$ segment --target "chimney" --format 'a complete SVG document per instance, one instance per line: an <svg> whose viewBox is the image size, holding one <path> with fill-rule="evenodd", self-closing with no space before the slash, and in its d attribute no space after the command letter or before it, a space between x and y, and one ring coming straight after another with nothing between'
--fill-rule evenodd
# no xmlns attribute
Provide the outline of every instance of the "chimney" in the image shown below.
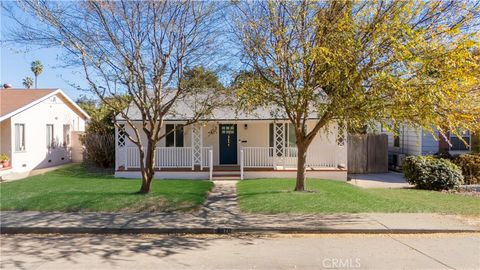
<svg viewBox="0 0 480 270"><path fill-rule="evenodd" d="M5 89L12 88L13 88L11 84L5 83L3 86Z"/></svg>

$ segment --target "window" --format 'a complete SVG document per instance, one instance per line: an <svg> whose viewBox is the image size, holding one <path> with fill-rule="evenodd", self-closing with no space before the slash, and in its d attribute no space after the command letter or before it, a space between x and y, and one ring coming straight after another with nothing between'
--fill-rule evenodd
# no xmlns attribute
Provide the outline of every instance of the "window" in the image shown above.
<svg viewBox="0 0 480 270"><path fill-rule="evenodd" d="M184 134L183 125L166 124L166 147L183 147L184 145Z"/></svg>
<svg viewBox="0 0 480 270"><path fill-rule="evenodd" d="M63 146L66 147L70 146L70 125L68 124L64 124L63 127Z"/></svg>
<svg viewBox="0 0 480 270"><path fill-rule="evenodd" d="M450 141L451 145L450 150L455 151L468 151L470 148L470 142L471 144L470 137L471 139L469 130L461 133L461 137L459 137L456 135L451 133L450 136ZM461 140L463 139L467 144L467 145Z"/></svg>
<svg viewBox="0 0 480 270"><path fill-rule="evenodd" d="M393 140L394 147L400 147L400 127L399 129L398 127L394 129L394 142Z"/></svg>
<svg viewBox="0 0 480 270"><path fill-rule="evenodd" d="M25 151L25 124L15 124L15 151Z"/></svg>
<svg viewBox="0 0 480 270"><path fill-rule="evenodd" d="M47 124L46 127L46 144L47 148L53 148L55 147L54 140L54 126L51 124Z"/></svg>

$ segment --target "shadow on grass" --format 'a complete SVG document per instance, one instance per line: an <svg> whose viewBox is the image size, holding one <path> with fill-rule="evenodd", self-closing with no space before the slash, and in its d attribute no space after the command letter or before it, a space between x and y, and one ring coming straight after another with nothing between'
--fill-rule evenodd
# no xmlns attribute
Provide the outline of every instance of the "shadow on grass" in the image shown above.
<svg viewBox="0 0 480 270"><path fill-rule="evenodd" d="M72 164L72 165L64 167L54 171L42 175L60 176L64 177L87 178L113 179L114 179L113 173L109 170L104 170L104 171L97 169L81 164Z"/></svg>

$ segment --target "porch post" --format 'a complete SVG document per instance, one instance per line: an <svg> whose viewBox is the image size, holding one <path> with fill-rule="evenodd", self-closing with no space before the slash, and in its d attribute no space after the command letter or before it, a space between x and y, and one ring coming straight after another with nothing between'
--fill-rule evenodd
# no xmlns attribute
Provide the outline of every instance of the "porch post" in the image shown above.
<svg viewBox="0 0 480 270"><path fill-rule="evenodd" d="M283 158L284 164L284 168L285 166L285 130L284 123L279 123L273 122L274 127L274 131L273 129L274 137L274 157L273 155L274 161L275 170L276 168L276 161L279 157Z"/></svg>
<svg viewBox="0 0 480 270"><path fill-rule="evenodd" d="M210 182L213 178L213 151L211 148L209 151L209 174Z"/></svg>
<svg viewBox="0 0 480 270"><path fill-rule="evenodd" d="M241 180L245 179L244 178L244 154L243 145L240 149L240 162L241 176Z"/></svg>
<svg viewBox="0 0 480 270"><path fill-rule="evenodd" d="M128 164L127 166L128 162L127 160L128 156L128 153L126 145L124 148L125 158L125 160L124 161L125 165L124 166L126 171L128 168Z"/></svg>
<svg viewBox="0 0 480 270"><path fill-rule="evenodd" d="M192 170L194 170L194 166L198 164L198 165L202 166L202 140L203 126L196 124L192 126Z"/></svg>

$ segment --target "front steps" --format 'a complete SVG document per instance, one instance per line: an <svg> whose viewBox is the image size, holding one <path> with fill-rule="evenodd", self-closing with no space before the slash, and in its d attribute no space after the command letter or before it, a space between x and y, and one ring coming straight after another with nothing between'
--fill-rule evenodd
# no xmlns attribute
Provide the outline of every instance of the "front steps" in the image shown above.
<svg viewBox="0 0 480 270"><path fill-rule="evenodd" d="M232 180L236 181L241 179L241 175L239 171L213 171L212 179L213 181L224 180Z"/></svg>

